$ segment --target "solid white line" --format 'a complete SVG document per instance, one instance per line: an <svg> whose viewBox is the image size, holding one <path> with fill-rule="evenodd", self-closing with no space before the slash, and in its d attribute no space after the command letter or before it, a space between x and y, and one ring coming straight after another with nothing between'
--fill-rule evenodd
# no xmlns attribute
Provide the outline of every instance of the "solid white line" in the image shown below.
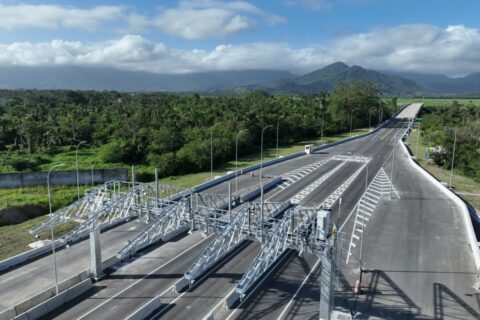
<svg viewBox="0 0 480 320"><path fill-rule="evenodd" d="M142 281L149 276L178 258L209 238L213 235L213 233L208 236L202 240L171 259L157 268L152 271L140 279L128 286L99 305L89 311L78 318L76 319L79 320L85 317L98 309L104 305L120 295L129 289Z"/></svg>
<svg viewBox="0 0 480 320"><path fill-rule="evenodd" d="M256 291L259 286L263 283L276 268L277 266L283 262L283 260L285 260L288 255L284 255L284 257L278 261L278 263L274 265L272 265L270 270L259 282L250 292L241 302L237 307L225 320L229 320L240 308L240 306L242 306L244 302L248 300L252 293Z"/></svg>
<svg viewBox="0 0 480 320"><path fill-rule="evenodd" d="M288 303L285 307L282 312L278 317L278 319L281 319L285 314L289 308L293 301L297 296L300 291L303 287L308 279L320 263L320 257L315 264L312 269L305 278L302 283Z"/></svg>

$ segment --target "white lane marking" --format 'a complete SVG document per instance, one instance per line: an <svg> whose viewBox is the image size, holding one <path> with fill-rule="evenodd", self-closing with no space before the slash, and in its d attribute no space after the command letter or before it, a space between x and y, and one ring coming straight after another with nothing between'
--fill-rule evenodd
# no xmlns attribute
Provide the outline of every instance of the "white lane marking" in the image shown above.
<svg viewBox="0 0 480 320"><path fill-rule="evenodd" d="M228 320L238 311L245 301L247 301L249 298L257 289L269 276L277 267L279 265L288 257L288 254L285 254L282 258L278 260L278 262L270 267L270 271L266 274L250 292L241 302L237 307L225 320ZM232 293L235 289L231 291Z"/></svg>
<svg viewBox="0 0 480 320"><path fill-rule="evenodd" d="M104 305L120 295L129 289L142 281L160 269L171 263L171 262L175 260L200 244L205 241L213 235L213 233L208 236L199 242L192 246L187 249L152 271L140 279L128 286L99 305L89 311L78 318L76 319L79 320L84 318Z"/></svg>
<svg viewBox="0 0 480 320"><path fill-rule="evenodd" d="M296 291L293 296L285 307L282 312L278 317L278 319L281 319L285 314L288 310L290 306L301 290L305 284L308 279L309 279L311 275L315 270L321 261L320 258L319 258L315 264L312 269L305 278L299 287Z"/></svg>
<svg viewBox="0 0 480 320"><path fill-rule="evenodd" d="M298 204L299 203L322 184L336 172L343 167L346 163L347 162L342 162L333 169L328 172L299 192L293 197L289 200L294 204Z"/></svg>

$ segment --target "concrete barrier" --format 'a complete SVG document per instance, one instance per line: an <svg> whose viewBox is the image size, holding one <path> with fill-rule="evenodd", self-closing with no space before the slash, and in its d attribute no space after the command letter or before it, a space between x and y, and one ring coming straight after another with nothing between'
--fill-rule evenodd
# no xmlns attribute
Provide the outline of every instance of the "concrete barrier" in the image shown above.
<svg viewBox="0 0 480 320"><path fill-rule="evenodd" d="M51 245L45 245L45 246L33 249L27 251L7 259L0 261L0 272L5 270L23 263L27 261L38 257L52 250ZM66 245L62 242L56 239L55 244L55 248L60 248Z"/></svg>
<svg viewBox="0 0 480 320"><path fill-rule="evenodd" d="M0 272L7 270L7 269L15 267L28 261L33 260L39 257L52 251L51 245L47 245L42 247L33 249L27 251L10 258L0 261ZM110 223L105 223L100 226L102 232L115 227L124 223L125 223L125 219L122 218ZM55 241L55 247L57 250L60 249L67 244L59 239L55 240ZM86 239L89 235L88 229L84 234L79 237L74 243L80 242Z"/></svg>
<svg viewBox="0 0 480 320"><path fill-rule="evenodd" d="M0 320L5 320L14 318L17 319L32 319L31 311L39 306L44 305L47 301L52 300L52 302L44 307L41 307L40 310L44 310L41 308L50 308L53 306L57 306L50 310L53 310L64 303L72 299L88 290L82 291L78 285L88 280L91 284L90 274L90 270L87 269L63 281L58 284L59 290L59 297L62 293L62 297L66 297L68 300L61 300L65 298L58 298L55 295L55 287L53 286L25 300L20 302L13 306L1 312L0 313ZM103 261L102 268L104 270L118 263L120 260L115 255ZM63 302L57 307L58 299ZM79 287L76 289L72 289L75 287ZM87 286L85 283L83 286ZM69 292L64 294L64 292Z"/></svg>
<svg viewBox="0 0 480 320"><path fill-rule="evenodd" d="M4 173L0 173L0 188L22 188L34 186L45 186L47 182L47 171L41 171L37 172L24 172ZM79 184L92 184L92 177L95 184L116 180L124 181L128 179L128 169L95 169L92 176L92 170L79 170ZM55 171L51 172L50 185L76 185L76 170L65 170L63 171Z"/></svg>
<svg viewBox="0 0 480 320"><path fill-rule="evenodd" d="M38 319L42 317L56 309L60 307L64 304L89 290L93 287L91 279L87 279L41 303L36 306L17 316L13 319L29 320Z"/></svg>
<svg viewBox="0 0 480 320"><path fill-rule="evenodd" d="M148 302L142 307L137 310L132 314L127 317L126 319L131 320L141 320L146 319L156 310L161 306L161 302L159 297L156 297Z"/></svg>
<svg viewBox="0 0 480 320"><path fill-rule="evenodd" d="M229 309L231 309L234 304L238 301L240 300L240 294L235 291L233 291L227 298L225 301L225 306Z"/></svg>
<svg viewBox="0 0 480 320"><path fill-rule="evenodd" d="M175 292L179 293L183 291L184 289L190 285L190 284L189 280L183 277L175 283Z"/></svg>
<svg viewBox="0 0 480 320"><path fill-rule="evenodd" d="M243 202L247 202L260 195L261 191L260 187L259 187L254 190L249 192L243 196L241 197L242 201ZM274 179L264 184L263 183L263 188L264 192L268 191L269 190L282 181L282 177L278 177Z"/></svg>

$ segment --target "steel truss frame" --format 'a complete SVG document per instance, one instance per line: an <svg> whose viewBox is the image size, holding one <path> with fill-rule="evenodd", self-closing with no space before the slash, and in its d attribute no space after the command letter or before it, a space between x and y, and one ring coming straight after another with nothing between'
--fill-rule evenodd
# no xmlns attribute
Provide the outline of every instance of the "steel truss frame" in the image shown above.
<svg viewBox="0 0 480 320"><path fill-rule="evenodd" d="M320 241L315 238L314 233L316 222L316 213L318 209L305 208L298 206L287 211L284 215L282 219L269 234L268 239L264 244L262 248L253 261L236 287L235 292L242 299L252 286L264 273L268 269L289 249L294 249L302 253L307 250L312 253L320 256L328 246L324 241Z"/></svg>
<svg viewBox="0 0 480 320"><path fill-rule="evenodd" d="M121 186L122 182L112 181L113 182L108 182L87 192L83 197L57 212L52 213L47 220L29 230L29 233L34 235L44 230L72 221L78 222L84 220L90 214L101 209L101 208L109 205L116 199L121 196Z"/></svg>
<svg viewBox="0 0 480 320"><path fill-rule="evenodd" d="M165 205L151 210L155 212L155 218L153 222L124 248L117 253L117 258L124 259L131 256L143 248L157 241L166 237L170 233L188 226L187 221L190 210L190 198L182 198L181 200L168 203L164 202Z"/></svg>
<svg viewBox="0 0 480 320"><path fill-rule="evenodd" d="M260 233L262 226L260 215L260 211L261 207L260 203L244 203L229 224L225 225L216 237L186 272L184 277L187 281L182 279L177 286L178 291L187 285L192 285L198 277L228 254L234 250L247 239L257 238ZM290 207L291 203L267 203L263 206L264 222L269 223L279 215Z"/></svg>
<svg viewBox="0 0 480 320"><path fill-rule="evenodd" d="M148 203L149 196L153 191L151 187L145 184L136 184L125 193L120 193L106 205L103 206L98 210L88 212L81 217L88 219L84 220L80 220L80 224L72 230L60 238L60 240L67 243L78 239L102 224L109 223L113 223L117 221L139 217L146 212L142 208L145 203Z"/></svg>

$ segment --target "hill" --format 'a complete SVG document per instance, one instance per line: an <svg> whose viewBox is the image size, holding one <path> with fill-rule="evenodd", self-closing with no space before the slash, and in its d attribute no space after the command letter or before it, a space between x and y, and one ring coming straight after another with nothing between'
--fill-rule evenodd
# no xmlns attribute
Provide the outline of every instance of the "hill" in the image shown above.
<svg viewBox="0 0 480 320"><path fill-rule="evenodd" d="M480 92L480 73L474 73L463 77L455 78L451 78L441 74L422 74L416 73L396 72L386 71L385 73L402 77L416 82L424 87L428 93L447 94L463 94Z"/></svg>
<svg viewBox="0 0 480 320"><path fill-rule="evenodd" d="M382 93L391 95L414 94L424 91L424 88L415 82L395 75L389 75L372 70L365 69L355 65L350 67L342 62L338 62L291 80L277 81L271 88L276 92L292 93L309 92L318 92L319 90L328 91L338 84L350 80L359 80L372 82Z"/></svg>
<svg viewBox="0 0 480 320"><path fill-rule="evenodd" d="M186 92L190 91L207 92L248 85L261 86L266 86L279 79L288 79L294 76L290 73L285 71L257 70L226 71L182 74L160 74L138 71L125 71L109 68L65 67L0 67L0 88L7 89L58 89L91 90L143 91L157 91Z"/></svg>

